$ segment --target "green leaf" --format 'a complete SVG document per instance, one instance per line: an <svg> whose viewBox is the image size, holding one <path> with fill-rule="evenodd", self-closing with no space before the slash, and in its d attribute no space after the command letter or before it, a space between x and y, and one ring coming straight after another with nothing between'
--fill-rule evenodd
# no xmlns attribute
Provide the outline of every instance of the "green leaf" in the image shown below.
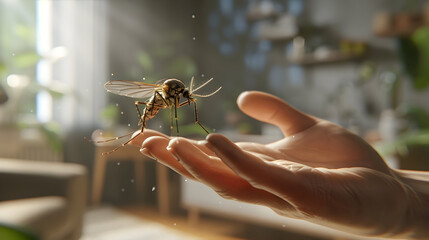
<svg viewBox="0 0 429 240"><path fill-rule="evenodd" d="M429 130L424 130L426 131L420 131L406 135L403 139L404 143L408 146L413 146L418 145L429 146Z"/></svg>
<svg viewBox="0 0 429 240"><path fill-rule="evenodd" d="M14 65L19 68L25 68L35 66L40 59L41 57L35 52L33 51L29 51L31 52L25 52L17 54L15 56L12 61L13 65Z"/></svg>
<svg viewBox="0 0 429 240"><path fill-rule="evenodd" d="M48 141L48 143L54 151L61 152L63 147L62 142L60 137L61 127L58 123L53 122L49 122L51 123L48 123L41 125L40 129L45 135Z"/></svg>
<svg viewBox="0 0 429 240"><path fill-rule="evenodd" d="M386 142L375 146L376 150L383 156L387 156L396 153L402 156L408 155L408 149L418 146L429 147L429 130L425 130L423 131L411 132L398 136L396 140L392 142Z"/></svg>
<svg viewBox="0 0 429 240"><path fill-rule="evenodd" d="M408 119L413 123L420 129L429 129L429 113L422 108L417 106L410 106L407 110L406 114Z"/></svg>
<svg viewBox="0 0 429 240"><path fill-rule="evenodd" d="M153 52L156 57L160 59L165 58L171 57L174 55L175 51L173 46L171 46L163 44L159 44L154 47Z"/></svg>
<svg viewBox="0 0 429 240"><path fill-rule="evenodd" d="M36 32L35 27L26 25L21 23L14 26L14 30L17 35L18 36L22 39L26 39L31 42L34 42L36 37Z"/></svg>
<svg viewBox="0 0 429 240"><path fill-rule="evenodd" d="M2 62L0 62L0 75L2 75L6 70L6 65Z"/></svg>
<svg viewBox="0 0 429 240"><path fill-rule="evenodd" d="M185 75L186 76L191 76L195 75L197 71L197 67L194 61L190 58L186 56L181 56L183 57L176 58L172 63L169 68L169 73L174 75L181 76Z"/></svg>
<svg viewBox="0 0 429 240"><path fill-rule="evenodd" d="M143 71L148 72L154 71L153 70L153 63L151 58L149 54L145 52L138 52L137 58L140 65L143 69Z"/></svg>
<svg viewBox="0 0 429 240"><path fill-rule="evenodd" d="M417 30L412 34L411 38L417 48L419 53L418 57L418 61L416 64L416 68L413 81L415 89L426 89L429 85L429 52L429 27L422 27Z"/></svg>
<svg viewBox="0 0 429 240"><path fill-rule="evenodd" d="M39 238L31 233L23 230L16 227L10 226L6 226L2 224L1 226L0 224L0 239L15 240L38 240Z"/></svg>
<svg viewBox="0 0 429 240"><path fill-rule="evenodd" d="M183 136L197 136L195 135L201 136L205 136L206 134L206 133L198 124L192 123L190 124L188 124L180 126L179 127L180 134ZM212 132L212 130L207 126L202 125L210 132Z"/></svg>
<svg viewBox="0 0 429 240"><path fill-rule="evenodd" d="M101 113L101 117L104 119L112 120L115 121L117 120L119 116L119 112L118 107L117 108L114 104L110 104L110 105L103 109Z"/></svg>
<svg viewBox="0 0 429 240"><path fill-rule="evenodd" d="M420 59L419 48L418 50L416 43L409 38L402 38L400 39L399 40L399 55L406 72L413 78L415 78L418 73L419 57Z"/></svg>

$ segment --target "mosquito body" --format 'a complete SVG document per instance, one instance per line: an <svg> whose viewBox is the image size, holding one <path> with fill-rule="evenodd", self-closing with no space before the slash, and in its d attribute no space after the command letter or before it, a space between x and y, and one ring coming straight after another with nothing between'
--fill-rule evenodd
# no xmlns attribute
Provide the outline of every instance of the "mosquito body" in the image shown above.
<svg viewBox="0 0 429 240"><path fill-rule="evenodd" d="M189 101L182 103L182 107L183 106L195 101L195 99L190 96L189 91L185 86L183 82L177 79L168 79L160 86L155 89L153 94L151 98L145 102L135 101L136 107L140 119L139 124L141 127L142 132L146 127L146 121L156 116L160 110L167 107L171 109L171 114L172 114L173 107L175 111L176 127L178 130L177 119L177 113L176 109L181 106L179 102L181 95ZM145 105L142 115L140 112L139 105ZM205 128L201 126L207 133L209 132ZM170 125L171 129L173 128L172 122ZM106 90L110 87L106 86ZM197 118L196 121L198 123Z"/></svg>
<svg viewBox="0 0 429 240"><path fill-rule="evenodd" d="M199 125L208 135L209 132L199 123L195 96L196 97L208 97L213 95L221 89L221 86L215 91L206 95L195 94L194 92L200 89L213 80L213 78L208 80L204 83L195 89L193 89L193 84L194 78L192 78L189 90L182 81L178 79L168 79L159 84L151 84L133 81L115 80L107 82L104 86L108 92L128 97L141 99L150 98L145 101L135 101L135 104L139 118L140 133L142 133L146 127L147 121L155 117L161 109L168 108L170 109L170 127L172 133L173 125L173 110L174 112L174 120L175 118L177 132L179 132L178 125L177 108L187 105L193 104L194 110L194 117L195 123ZM139 135L138 133L120 146L108 152L102 154L109 154L126 145ZM102 141L92 141L98 143L103 143L117 140L132 134L132 133L126 135ZM139 106L145 105L145 107L141 113ZM184 102L179 102L183 98Z"/></svg>

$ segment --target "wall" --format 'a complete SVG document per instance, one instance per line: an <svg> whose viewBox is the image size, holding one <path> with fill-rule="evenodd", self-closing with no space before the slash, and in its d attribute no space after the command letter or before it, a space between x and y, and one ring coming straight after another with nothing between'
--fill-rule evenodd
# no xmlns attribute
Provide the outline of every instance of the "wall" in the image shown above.
<svg viewBox="0 0 429 240"><path fill-rule="evenodd" d="M346 127L359 127L360 133L377 127L379 115L382 110L388 108L388 100L387 89L379 77L382 72L388 70L402 71L396 50L397 43L395 38L384 38L375 36L372 29L373 18L376 13L382 11L396 12L403 5L403 1L347 1L335 0L315 1L308 0L304 1L273 1L283 7L286 12L291 12L291 2L302 2L303 12L298 19L300 24L304 23L328 28L336 40L345 39L353 39L367 42L371 48L367 57L360 61L351 61L339 63L307 66L293 65L287 63L285 57L289 43L266 43L255 38L252 32L256 28L257 22L246 22L246 33L241 34L236 31L231 40L224 33L228 26L235 24L235 18L248 8L249 3L241 1L224 1L214 2L204 1L202 8L202 13L205 17L205 23L200 26L200 31L205 37L204 42L200 43L202 53L200 57L202 68L212 72L226 87L220 95L232 104L241 91L248 90L262 90L278 95L299 109L309 113L338 123ZM416 93L410 86L408 76L403 74L404 81L403 92L403 103L424 105L424 101L429 97L427 91L423 93ZM361 67L369 61L376 62L378 67L375 76L368 81L363 81L360 76ZM261 53L260 69L254 70L245 63L249 52L257 52ZM235 50L228 54L222 53L220 46L226 42L231 42ZM222 9L228 2L232 9L230 13ZM218 23L217 27L211 27L214 16ZM213 34L217 37L215 42L210 38ZM225 109L232 109L229 103Z"/></svg>

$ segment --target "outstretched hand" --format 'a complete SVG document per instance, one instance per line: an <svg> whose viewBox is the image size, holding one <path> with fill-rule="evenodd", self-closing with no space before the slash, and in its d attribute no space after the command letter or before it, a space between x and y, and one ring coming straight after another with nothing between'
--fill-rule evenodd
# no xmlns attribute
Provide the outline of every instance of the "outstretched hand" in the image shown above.
<svg viewBox="0 0 429 240"><path fill-rule="evenodd" d="M426 204L417 192L388 167L374 149L359 137L337 125L305 114L293 108L279 98L260 92L243 92L237 100L239 108L248 115L260 121L276 125L283 133L285 138L269 144L261 144L249 142L234 143L220 134L210 134L205 141L197 141L184 138L172 138L152 130L146 130L131 143L140 145L142 153L153 158L186 177L204 183L225 198L268 206L280 215L302 219L334 228L365 235L405 236L422 235L420 223L425 220L420 211Z"/></svg>

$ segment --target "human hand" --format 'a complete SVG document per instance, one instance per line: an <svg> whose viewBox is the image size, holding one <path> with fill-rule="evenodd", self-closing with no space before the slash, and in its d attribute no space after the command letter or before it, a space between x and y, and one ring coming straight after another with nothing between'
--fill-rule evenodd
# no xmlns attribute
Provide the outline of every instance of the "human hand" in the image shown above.
<svg viewBox="0 0 429 240"><path fill-rule="evenodd" d="M428 237L429 233L424 224L427 219L428 200L387 166L383 160L372 147L359 137L337 125L305 114L293 108L280 99L262 92L245 92L239 96L237 103L242 111L255 119L278 126L285 137L279 141L268 144L261 144L249 142L234 143L220 134L210 134L205 141L197 141L184 138L171 138L151 130L147 130L134 140L133 144L141 145L141 152L163 163L184 176L201 182L212 188L222 197L267 206L279 214L284 216L302 219L319 224L363 235L379 235L395 237Z"/></svg>

